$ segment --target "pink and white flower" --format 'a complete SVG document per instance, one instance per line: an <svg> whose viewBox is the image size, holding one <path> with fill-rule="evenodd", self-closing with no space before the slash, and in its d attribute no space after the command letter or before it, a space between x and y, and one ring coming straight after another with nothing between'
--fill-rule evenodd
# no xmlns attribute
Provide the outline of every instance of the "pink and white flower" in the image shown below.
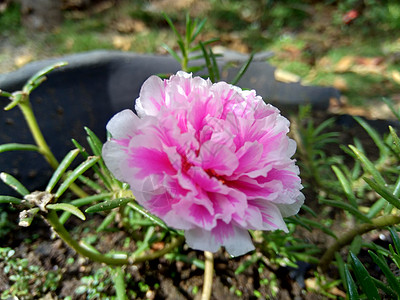
<svg viewBox="0 0 400 300"><path fill-rule="evenodd" d="M290 122L282 116L277 108L265 103L254 91L245 91L224 82L213 83L181 71L165 80L153 75L143 85L136 103L137 116L132 110L125 110L115 115L106 126L112 137L103 147L103 157L107 166L117 179L128 183L138 203L165 221L168 226L185 231L186 241L191 248L216 252L222 245L233 256L241 255L254 249L248 230L287 230L283 217L296 215L304 201L298 167L292 158L297 144L287 136Z"/></svg>

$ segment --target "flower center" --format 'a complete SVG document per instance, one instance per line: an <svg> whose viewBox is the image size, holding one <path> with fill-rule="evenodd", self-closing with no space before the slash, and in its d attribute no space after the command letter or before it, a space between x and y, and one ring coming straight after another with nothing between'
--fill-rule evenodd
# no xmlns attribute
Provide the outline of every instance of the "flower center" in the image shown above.
<svg viewBox="0 0 400 300"><path fill-rule="evenodd" d="M187 158L184 154L182 157L182 168L184 172L187 172L193 165L192 163L188 162Z"/></svg>
<svg viewBox="0 0 400 300"><path fill-rule="evenodd" d="M220 182L224 184L225 182L225 181L222 176L218 174L212 169L208 169L207 171L206 169L206 173L211 177L213 177L220 181Z"/></svg>

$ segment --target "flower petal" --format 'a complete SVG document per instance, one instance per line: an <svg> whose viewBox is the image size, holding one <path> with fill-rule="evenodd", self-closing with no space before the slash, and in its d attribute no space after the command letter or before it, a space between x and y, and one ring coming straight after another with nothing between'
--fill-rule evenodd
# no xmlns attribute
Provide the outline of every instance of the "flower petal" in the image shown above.
<svg viewBox="0 0 400 300"><path fill-rule="evenodd" d="M230 255L234 257L242 255L255 249L255 248L252 242L249 232L245 229L234 226L234 235L228 239L224 242L224 246L226 250Z"/></svg>
<svg viewBox="0 0 400 300"><path fill-rule="evenodd" d="M126 109L113 116L111 120L107 123L106 128L111 134L114 139L123 139L127 138L133 134L138 123L139 119L131 110Z"/></svg>
<svg viewBox="0 0 400 300"><path fill-rule="evenodd" d="M156 116L159 112L161 108L165 105L165 85L163 81L157 76L153 75L146 80L143 84L140 91L139 97L136 101L136 105L135 107L138 114L141 118L148 116Z"/></svg>
<svg viewBox="0 0 400 300"><path fill-rule="evenodd" d="M190 229L185 231L185 234L186 242L189 246L190 247L196 250L200 250L204 251L215 252L221 247L221 244L215 241L215 239L210 231L205 230L201 228L197 227L197 228Z"/></svg>
<svg viewBox="0 0 400 300"><path fill-rule="evenodd" d="M204 170L212 170L219 175L231 175L237 167L239 163L236 156L229 148L222 144L216 144L211 141L207 141L201 145L200 152L198 158L199 162Z"/></svg>

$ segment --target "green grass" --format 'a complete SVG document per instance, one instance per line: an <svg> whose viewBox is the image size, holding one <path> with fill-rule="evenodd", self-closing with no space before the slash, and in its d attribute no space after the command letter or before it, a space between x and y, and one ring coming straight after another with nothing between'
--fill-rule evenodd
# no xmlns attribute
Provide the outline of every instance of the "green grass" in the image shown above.
<svg viewBox="0 0 400 300"><path fill-rule="evenodd" d="M4 13L0 13L0 33L5 34L7 34L13 31L21 29L20 28L21 17L20 12L20 7L17 3L12 2Z"/></svg>

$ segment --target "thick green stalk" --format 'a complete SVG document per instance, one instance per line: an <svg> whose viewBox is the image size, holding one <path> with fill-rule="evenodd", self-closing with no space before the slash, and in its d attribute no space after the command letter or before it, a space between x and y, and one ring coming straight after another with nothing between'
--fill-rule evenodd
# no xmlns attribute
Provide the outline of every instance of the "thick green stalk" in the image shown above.
<svg viewBox="0 0 400 300"><path fill-rule="evenodd" d="M79 254L90 259L90 260L111 265L119 266L124 265L129 265L159 258L168 253L171 252L182 244L184 240L183 235L173 239L170 244L166 245L162 250L147 254L136 257L132 255L126 255L126 257L122 258L113 257L96 252L89 249L81 245L75 240L72 237L69 233L61 223L55 211L51 210L45 217L48 222L53 229L66 244L67 244Z"/></svg>
<svg viewBox="0 0 400 300"><path fill-rule="evenodd" d="M335 252L340 250L343 247L350 244L354 239L357 235L361 235L375 229L383 228L387 226L391 226L400 223L400 216L388 215L386 216L382 216L371 220L371 223L366 223L362 224L355 228L345 233L337 239L333 245L328 248L322 257L319 263L319 268L324 272L326 271L329 265L333 259Z"/></svg>
<svg viewBox="0 0 400 300"><path fill-rule="evenodd" d="M205 267L204 276L203 289L202 293L201 300L208 300L211 298L212 290L213 277L214 265L213 253L206 251L204 252L205 260Z"/></svg>
<svg viewBox="0 0 400 300"><path fill-rule="evenodd" d="M26 99L22 100L19 104L19 108L20 108L23 114L35 141L40 150L40 152L45 158L52 168L55 169L58 167L58 161L54 156L45 140L39 127L31 107L29 100L28 95L25 95Z"/></svg>
<svg viewBox="0 0 400 300"><path fill-rule="evenodd" d="M90 260L102 263L109 265L124 265L129 264L129 258L115 258L101 254L97 252L94 252L82 246L75 240L72 237L62 224L60 222L56 212L52 209L45 217L50 225L63 241L67 244L79 254L90 259Z"/></svg>

